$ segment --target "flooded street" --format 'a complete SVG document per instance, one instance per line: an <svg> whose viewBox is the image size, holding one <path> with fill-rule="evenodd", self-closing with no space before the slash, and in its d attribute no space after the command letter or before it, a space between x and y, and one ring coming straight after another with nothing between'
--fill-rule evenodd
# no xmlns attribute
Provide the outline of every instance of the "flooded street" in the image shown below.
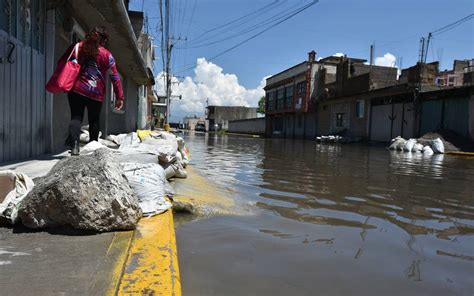
<svg viewBox="0 0 474 296"><path fill-rule="evenodd" d="M192 164L219 187L224 189L236 200L239 214L232 216L218 216L183 224L177 228L178 249L183 290L183 295L474 295L474 159L439 155L424 157L420 154L391 152L380 146L354 145L333 146L317 144L311 141L269 140L255 138L190 134L185 137L191 152Z"/></svg>

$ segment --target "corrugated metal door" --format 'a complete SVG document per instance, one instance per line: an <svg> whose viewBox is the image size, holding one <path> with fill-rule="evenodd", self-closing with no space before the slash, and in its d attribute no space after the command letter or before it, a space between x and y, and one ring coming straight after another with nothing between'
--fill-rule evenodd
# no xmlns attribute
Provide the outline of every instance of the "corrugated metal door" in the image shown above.
<svg viewBox="0 0 474 296"><path fill-rule="evenodd" d="M393 117L392 115L393 120L392 131L390 135L390 138L394 138L398 136L402 136L402 132L403 116L404 107L403 104L399 103L393 105Z"/></svg>
<svg viewBox="0 0 474 296"><path fill-rule="evenodd" d="M44 153L46 148L45 133L45 113L46 109L45 86L45 60L44 53L40 50L44 45L42 40L44 36L42 32L44 25L43 21L45 12L42 1L36 0L28 3L24 1L18 2L12 2L16 12L24 11L33 12L29 23L25 23L23 19L12 13L8 16L12 23L18 21L13 31L12 25L8 25L10 34L0 28L0 162L30 158ZM12 34L19 37L16 39Z"/></svg>
<svg viewBox="0 0 474 296"><path fill-rule="evenodd" d="M451 130L465 137L468 137L469 113L469 98L463 98L461 99L449 99L444 101L445 106L444 113L443 128Z"/></svg>
<svg viewBox="0 0 474 296"><path fill-rule="evenodd" d="M414 132L415 120L414 107L413 103L405 103L404 106L404 111L403 119L404 117L403 124L403 128L402 137L406 138L406 139L415 137Z"/></svg>
<svg viewBox="0 0 474 296"><path fill-rule="evenodd" d="M372 121L371 123L370 140L375 141L387 142L390 141L391 130L392 120L391 121L392 115L392 104L386 105L373 106L372 109L371 119Z"/></svg>
<svg viewBox="0 0 474 296"><path fill-rule="evenodd" d="M421 126L420 131L421 135L425 134L425 133L437 130L441 128L442 108L443 110L442 104L443 104L442 100L434 100L430 101L426 101L422 102L421 121Z"/></svg>

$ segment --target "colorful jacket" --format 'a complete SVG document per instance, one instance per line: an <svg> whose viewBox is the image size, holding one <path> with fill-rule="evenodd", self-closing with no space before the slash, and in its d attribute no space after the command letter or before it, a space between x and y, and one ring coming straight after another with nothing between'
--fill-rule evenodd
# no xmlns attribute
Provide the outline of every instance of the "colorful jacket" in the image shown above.
<svg viewBox="0 0 474 296"><path fill-rule="evenodd" d="M106 75L110 70L110 76L114 92L117 100L124 100L122 85L116 66L115 61L110 51L102 47L99 47L99 51L96 59L89 59L87 60L81 59L81 54L82 42L80 42L79 48L78 61L81 66L81 70L73 88L71 91L98 101L103 101L106 90ZM61 59L66 60L76 44L73 44L65 53Z"/></svg>

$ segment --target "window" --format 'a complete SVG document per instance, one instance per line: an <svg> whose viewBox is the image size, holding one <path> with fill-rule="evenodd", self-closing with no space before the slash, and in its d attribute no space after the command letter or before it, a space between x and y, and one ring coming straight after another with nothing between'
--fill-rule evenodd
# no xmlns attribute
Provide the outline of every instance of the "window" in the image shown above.
<svg viewBox="0 0 474 296"><path fill-rule="evenodd" d="M297 84L297 92L298 94L302 94L306 93L306 82L301 82Z"/></svg>
<svg viewBox="0 0 474 296"><path fill-rule="evenodd" d="M268 93L267 94L267 110L270 111L274 111L275 109L275 92L270 92Z"/></svg>
<svg viewBox="0 0 474 296"><path fill-rule="evenodd" d="M291 109L293 104L293 86L288 86L290 87L286 87L286 96L285 100L286 104L285 105L286 109Z"/></svg>
<svg viewBox="0 0 474 296"><path fill-rule="evenodd" d="M356 118L364 118L364 100L359 100L357 101L356 102Z"/></svg>
<svg viewBox="0 0 474 296"><path fill-rule="evenodd" d="M343 126L344 118L344 113L337 113L336 116L336 127L343 127L344 125Z"/></svg>
<svg viewBox="0 0 474 296"><path fill-rule="evenodd" d="M302 115L298 115L297 120L297 127L300 128L303 126L303 119Z"/></svg>
<svg viewBox="0 0 474 296"><path fill-rule="evenodd" d="M285 93L285 88L282 88L277 91L277 110L281 110L284 109Z"/></svg>

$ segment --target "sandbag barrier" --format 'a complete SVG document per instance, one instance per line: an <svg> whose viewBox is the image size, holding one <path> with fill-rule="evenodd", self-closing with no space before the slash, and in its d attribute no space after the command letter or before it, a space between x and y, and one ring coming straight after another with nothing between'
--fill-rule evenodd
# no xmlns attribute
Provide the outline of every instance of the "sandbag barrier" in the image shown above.
<svg viewBox="0 0 474 296"><path fill-rule="evenodd" d="M189 151L183 139L169 132L140 130L128 134L110 135L105 139L91 142L82 147L80 156L63 159L47 174L54 174L55 170L66 167L68 162L76 162L81 163L82 159L96 156L98 151L104 155L112 155L108 159L108 163L117 163L118 172L124 176L125 184L129 189L133 199L137 199L139 208L136 213L143 216L150 216L158 214L170 209L172 205L170 201L175 192L167 180L174 178L187 178L187 173L185 169L190 160ZM35 213L45 213L45 209L50 205L38 202L28 204L28 195L35 187L42 188L42 178L37 179L38 184L36 186L26 174L11 171L0 171L0 218L10 224L19 222L21 214L21 208L29 209L28 220L35 221L35 228L52 227L68 227L101 231L109 231L129 228L121 226L116 229L114 225L108 225L83 221L79 223L70 223L61 216L60 221L55 221L55 216L41 217L36 221ZM98 185L107 187L106 173L100 176L96 173L84 170L81 177L88 178L89 182L83 182L78 190L83 192L76 192L65 198L73 204L76 196L86 196L98 189L92 186ZM109 199L103 191L99 196L92 196L88 201L101 202L96 199ZM79 205L75 214L75 219L81 219L81 201L78 197L76 201ZM86 141L88 136L87 129L84 129L80 140ZM84 212L82 216L86 220L89 214ZM111 200L117 204L124 205L121 201L116 202ZM88 225L99 225L99 227L92 226ZM62 174L56 174L60 178ZM48 223L42 222L48 219Z"/></svg>
<svg viewBox="0 0 474 296"><path fill-rule="evenodd" d="M439 138L434 139L429 141L428 145L424 146L421 142L420 144L417 139L412 138L407 140L399 136L391 140L391 145L387 148L390 150L394 150L406 152L421 153L426 155L439 154L444 154L445 152L443 141Z"/></svg>

